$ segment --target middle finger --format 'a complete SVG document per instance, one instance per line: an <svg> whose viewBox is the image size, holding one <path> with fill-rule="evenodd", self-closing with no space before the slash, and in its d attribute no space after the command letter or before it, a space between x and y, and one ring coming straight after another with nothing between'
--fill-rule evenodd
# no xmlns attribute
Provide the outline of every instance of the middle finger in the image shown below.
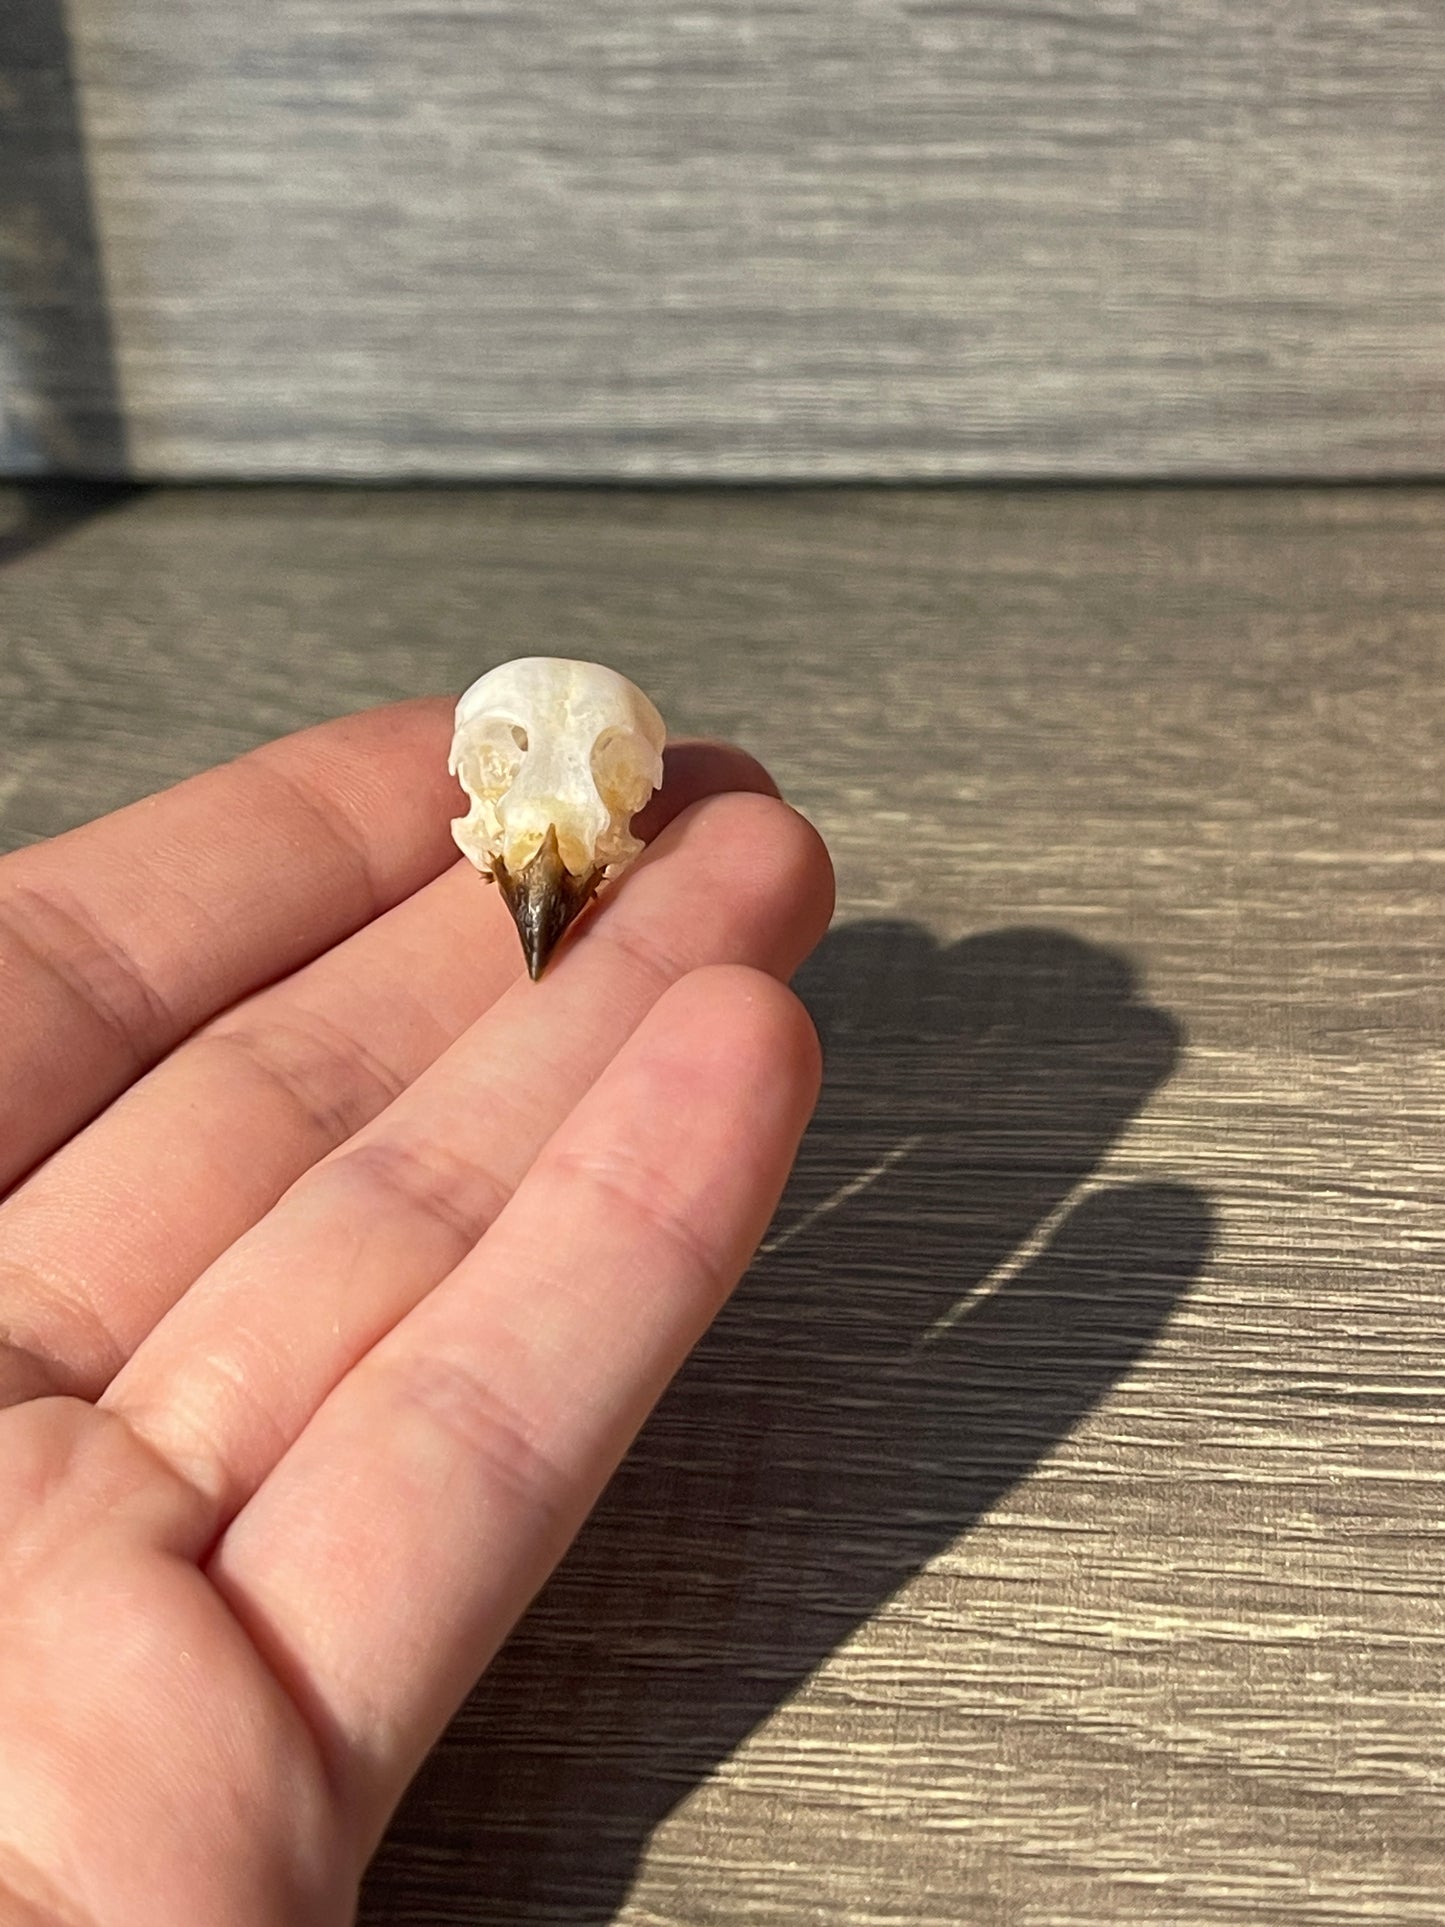
<svg viewBox="0 0 1445 1927"><path fill-rule="evenodd" d="M831 875L817 833L775 799L732 795L698 805L641 858L605 917L537 986L519 984L370 1126L300 1180L265 1219L218 1260L157 1327L102 1399L211 1501L213 1526L234 1515L340 1377L477 1242L541 1148L668 985L708 962L739 962L786 976L820 937L831 908Z"/></svg>

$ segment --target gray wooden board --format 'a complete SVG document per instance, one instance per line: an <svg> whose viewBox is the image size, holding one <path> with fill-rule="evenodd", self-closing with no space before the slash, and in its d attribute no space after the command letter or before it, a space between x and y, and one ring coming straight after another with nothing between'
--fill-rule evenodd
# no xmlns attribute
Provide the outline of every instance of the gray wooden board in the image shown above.
<svg viewBox="0 0 1445 1927"><path fill-rule="evenodd" d="M68 0L91 207L63 154L0 194L0 243L15 280L8 326L18 367L3 460L153 475L805 477L1396 474L1445 470L1445 21L1435 0L761 0L711 7L684 0L289 0L283 7L204 0ZM46 90L11 89L11 121L52 147L68 122ZM56 323L56 287L93 301L103 280L110 312ZM6 0L11 19L56 15L61 0ZM94 233L102 270L63 262ZM94 383L109 365L117 390L109 412Z"/></svg>
<svg viewBox="0 0 1445 1927"><path fill-rule="evenodd" d="M1348 1927L1445 1919L1445 1368L1440 751L1445 492L151 492L67 522L57 500L12 537L0 584L0 831L9 845L40 837L279 731L353 706L457 684L508 653L596 654L639 677L679 730L732 733L764 755L837 852L838 922L801 981L828 1047L826 1094L763 1257L662 1406L569 1559L421 1775L369 1879L366 1922L657 1927L1119 1927Z"/></svg>

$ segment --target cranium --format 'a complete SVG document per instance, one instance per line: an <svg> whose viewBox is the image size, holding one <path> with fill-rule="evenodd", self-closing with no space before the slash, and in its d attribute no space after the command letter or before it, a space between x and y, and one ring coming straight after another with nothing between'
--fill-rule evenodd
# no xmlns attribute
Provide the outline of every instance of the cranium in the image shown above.
<svg viewBox="0 0 1445 1927"><path fill-rule="evenodd" d="M495 667L468 688L457 706L449 766L470 799L468 814L451 825L457 845L485 876L497 879L519 928L530 974L535 980L562 934L605 878L617 875L643 847L630 830L630 821L661 781L665 725L652 703L626 678L599 664L552 658L523 658Z"/></svg>

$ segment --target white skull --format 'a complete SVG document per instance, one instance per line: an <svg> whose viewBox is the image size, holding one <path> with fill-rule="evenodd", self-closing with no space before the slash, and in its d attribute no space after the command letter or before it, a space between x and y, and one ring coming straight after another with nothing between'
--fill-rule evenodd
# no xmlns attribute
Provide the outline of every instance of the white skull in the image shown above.
<svg viewBox="0 0 1445 1927"><path fill-rule="evenodd" d="M555 658L524 658L505 663L485 674L466 691L458 704L449 767L471 799L468 814L451 825L458 847L483 873L496 875L499 865L514 878L537 855L551 827L565 869L575 878L617 874L643 846L629 831L630 820L661 782L665 726L655 706L630 681L603 665Z"/></svg>

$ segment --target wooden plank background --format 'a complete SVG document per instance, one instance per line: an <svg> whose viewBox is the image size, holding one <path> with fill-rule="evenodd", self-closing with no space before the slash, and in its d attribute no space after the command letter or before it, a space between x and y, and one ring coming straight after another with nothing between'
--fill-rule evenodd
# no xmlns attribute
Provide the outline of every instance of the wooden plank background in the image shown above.
<svg viewBox="0 0 1445 1927"><path fill-rule="evenodd" d="M786 477L1409 475L1445 470L1445 22L1437 0L844 0L290 0L70 0L69 109L56 124L56 87L34 68L34 43L53 43L61 0L7 0L11 126L52 158L10 170L0 223L13 288L0 307L12 371L5 464L151 476ZM89 182L56 143L67 130L83 143ZM111 364L111 407L95 385Z"/></svg>
<svg viewBox="0 0 1445 1927"><path fill-rule="evenodd" d="M766 757L837 853L840 915L801 983L827 1044L827 1090L764 1255L656 1416L568 1561L425 1770L373 1871L363 1916L370 1927L962 1927L1436 1927L1445 1916L1445 1131L1441 773L1445 494L1418 491L220 492L40 502L0 579L0 842L40 837L280 731L354 706L462 683L504 655L563 650L609 659L642 681L678 730L732 733Z"/></svg>

